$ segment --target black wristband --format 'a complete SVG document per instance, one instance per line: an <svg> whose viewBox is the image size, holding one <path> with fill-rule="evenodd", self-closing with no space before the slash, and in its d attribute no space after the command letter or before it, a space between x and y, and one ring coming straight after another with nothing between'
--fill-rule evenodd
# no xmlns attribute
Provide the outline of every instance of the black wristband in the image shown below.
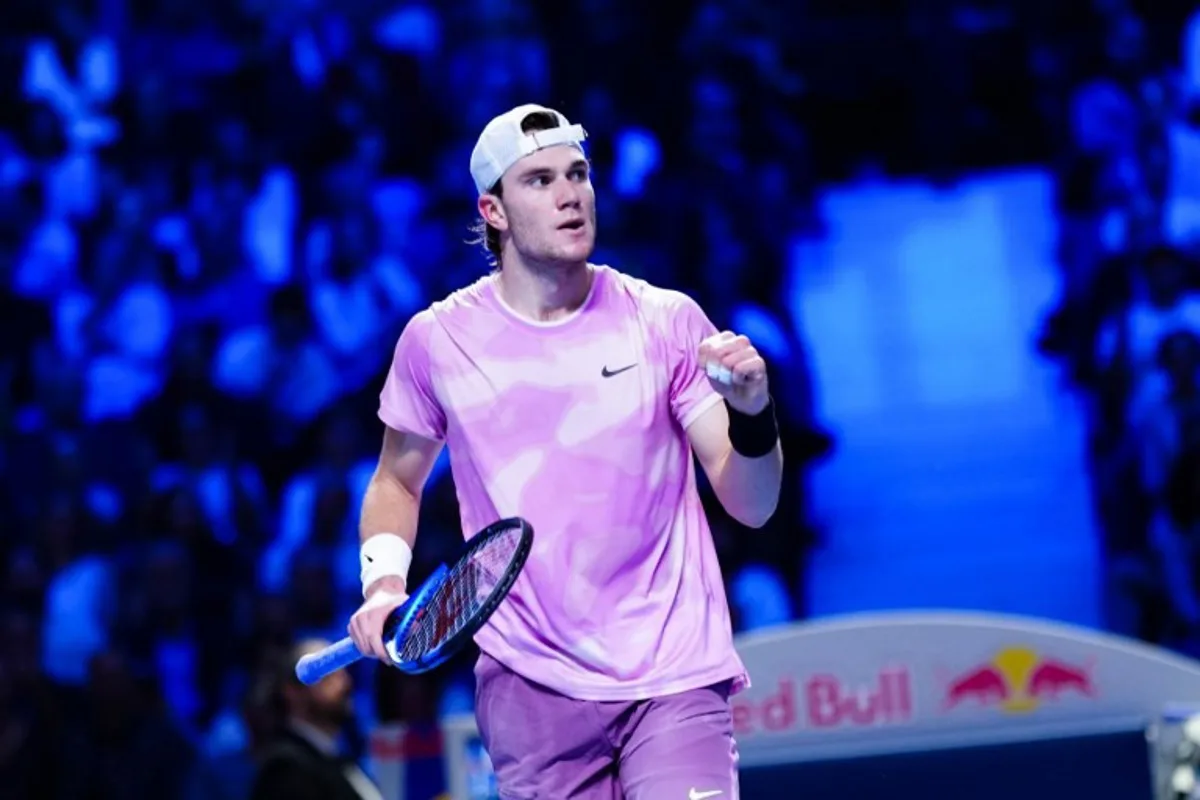
<svg viewBox="0 0 1200 800"><path fill-rule="evenodd" d="M748 415L738 411L726 402L729 418L729 436L734 451L745 458L757 458L765 456L772 452L779 440L779 433L773 400L769 398L767 407L756 415Z"/></svg>

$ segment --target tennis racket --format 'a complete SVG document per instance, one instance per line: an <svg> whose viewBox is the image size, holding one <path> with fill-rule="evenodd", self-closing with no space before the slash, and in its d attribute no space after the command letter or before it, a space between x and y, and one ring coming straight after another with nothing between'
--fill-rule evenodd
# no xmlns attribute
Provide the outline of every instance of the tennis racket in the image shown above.
<svg viewBox="0 0 1200 800"><path fill-rule="evenodd" d="M382 634L393 666L410 674L422 673L435 668L460 651L492 614L508 593L528 558L533 540L533 527L523 519L514 517L491 524L466 542L463 552L451 566L443 564L399 607L389 615ZM305 656L296 664L296 675L302 683L311 685L333 672L351 665L364 657L351 638L347 637L323 650Z"/></svg>

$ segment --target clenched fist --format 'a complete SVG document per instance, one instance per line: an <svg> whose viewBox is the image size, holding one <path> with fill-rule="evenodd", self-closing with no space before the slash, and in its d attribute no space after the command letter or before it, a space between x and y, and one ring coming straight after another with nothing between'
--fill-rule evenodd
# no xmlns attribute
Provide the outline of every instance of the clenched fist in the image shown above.
<svg viewBox="0 0 1200 800"><path fill-rule="evenodd" d="M770 402L765 362L746 336L726 331L705 339L699 346L698 362L705 371L713 388L737 411L752 416L762 412Z"/></svg>

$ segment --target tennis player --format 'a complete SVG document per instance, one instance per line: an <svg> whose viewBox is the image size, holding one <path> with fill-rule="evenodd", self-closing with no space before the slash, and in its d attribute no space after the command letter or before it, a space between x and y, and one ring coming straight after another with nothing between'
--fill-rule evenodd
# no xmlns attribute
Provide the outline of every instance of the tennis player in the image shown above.
<svg viewBox="0 0 1200 800"><path fill-rule="evenodd" d="M523 516L537 531L531 556L507 599L475 638L483 652L476 668L478 722L505 800L584 798L723 800L737 797L737 760L729 697L749 684L733 642L719 564L697 490L693 453L729 514L749 526L761 527L775 510L780 490L782 457L764 360L745 337L718 331L692 299L589 262L596 236L595 196L583 147L586 132L549 108L525 104L490 121L479 138L469 162L495 271L416 315L399 337L378 412L386 427L380 462L364 499L361 521L363 604L348 626L362 652L387 660L380 633L386 615L404 600L423 486L443 445L447 445L466 536L505 516Z"/></svg>

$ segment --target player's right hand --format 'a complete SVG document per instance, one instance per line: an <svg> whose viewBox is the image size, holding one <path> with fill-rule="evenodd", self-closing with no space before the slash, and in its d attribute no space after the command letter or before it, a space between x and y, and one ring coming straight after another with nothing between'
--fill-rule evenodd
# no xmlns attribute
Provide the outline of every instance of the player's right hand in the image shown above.
<svg viewBox="0 0 1200 800"><path fill-rule="evenodd" d="M382 633L386 622L390 614L407 600L408 596L405 590L404 581L398 577L386 577L378 580L368 589L367 596L360 608L353 615L348 626L348 632L358 649L364 656L377 658L390 664L391 659L384 645Z"/></svg>

